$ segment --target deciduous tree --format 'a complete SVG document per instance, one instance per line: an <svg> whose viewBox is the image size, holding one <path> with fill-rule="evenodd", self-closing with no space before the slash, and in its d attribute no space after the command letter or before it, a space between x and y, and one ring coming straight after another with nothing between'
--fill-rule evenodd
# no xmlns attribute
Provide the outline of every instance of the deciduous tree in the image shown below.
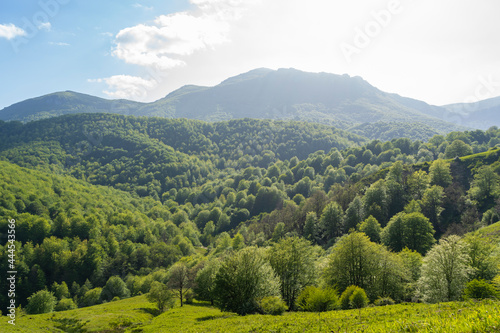
<svg viewBox="0 0 500 333"><path fill-rule="evenodd" d="M158 281L154 281L151 285L150 291L146 296L149 301L156 304L158 309L160 313L164 312L165 308L170 308L174 306L175 302L174 298L174 294L168 287L168 286Z"/></svg>
<svg viewBox="0 0 500 333"><path fill-rule="evenodd" d="M215 285L216 304L221 310L235 312L241 315L255 312L258 308L258 301L267 296L280 296L279 281L272 268L266 259L262 249L258 249L254 247L247 247L229 256L223 261L219 270L216 276Z"/></svg>
<svg viewBox="0 0 500 333"><path fill-rule="evenodd" d="M418 283L418 293L423 300L430 303L460 300L462 292L472 272L472 269L469 264L470 259L465 242L458 236L453 235L446 238L441 239L439 243L432 248L423 259L422 273Z"/></svg>
<svg viewBox="0 0 500 333"><path fill-rule="evenodd" d="M172 266L169 270L169 274L168 287L177 291L180 300L181 308L183 306L184 296L185 291L189 288L189 270L187 266L182 262L178 262Z"/></svg>
<svg viewBox="0 0 500 333"><path fill-rule="evenodd" d="M315 270L315 264L316 256L313 248L308 241L297 237L282 239L280 242L273 244L269 251L269 260L272 267L279 278L281 295L287 306L291 309L295 309L295 301L301 290L305 287L314 283L316 277Z"/></svg>

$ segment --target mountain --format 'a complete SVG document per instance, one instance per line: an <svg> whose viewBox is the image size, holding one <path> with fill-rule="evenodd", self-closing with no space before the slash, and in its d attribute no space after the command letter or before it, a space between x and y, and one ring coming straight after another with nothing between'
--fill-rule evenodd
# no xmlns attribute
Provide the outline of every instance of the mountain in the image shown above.
<svg viewBox="0 0 500 333"><path fill-rule="evenodd" d="M273 70L261 68L228 79L213 87L185 86L171 93L164 98L152 103L141 103L124 100L108 100L72 92L55 93L15 104L0 111L0 119L28 121L71 113L90 113L102 112L141 116L157 116L171 118L183 118L216 121L245 118L291 120L296 120L320 123L347 130L354 129L356 133L374 139L393 139L394 135L406 132L410 123L418 135L411 138L427 139L436 134L443 134L464 128L446 121L449 111L443 108L429 105L424 102L381 91L361 78L325 73L310 73L292 69ZM390 131L383 130L390 126ZM364 131L367 126L370 130Z"/></svg>
<svg viewBox="0 0 500 333"><path fill-rule="evenodd" d="M442 107L450 112L449 120L457 124L465 124L468 126L485 130L493 126L500 126L500 97L496 97L473 103L461 103L446 105Z"/></svg>
<svg viewBox="0 0 500 333"><path fill-rule="evenodd" d="M0 111L0 120L15 120L25 122L42 119L49 118L66 114L85 113L102 113L129 114L145 104L127 100L109 100L93 96L70 91L49 94L39 97L26 100L7 107Z"/></svg>

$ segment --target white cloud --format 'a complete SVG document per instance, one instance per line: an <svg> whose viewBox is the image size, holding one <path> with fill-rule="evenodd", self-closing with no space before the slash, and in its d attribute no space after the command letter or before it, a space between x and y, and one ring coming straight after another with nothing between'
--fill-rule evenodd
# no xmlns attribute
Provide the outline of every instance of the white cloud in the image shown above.
<svg viewBox="0 0 500 333"><path fill-rule="evenodd" d="M22 29L18 27L13 24L0 24L0 38L5 38L9 40L19 36L25 36L26 32Z"/></svg>
<svg viewBox="0 0 500 333"><path fill-rule="evenodd" d="M158 82L153 79L147 80L140 77L125 75L116 75L107 78L89 79L88 82L95 83L107 83L109 90L103 92L111 98L122 99L142 100L147 96L147 92L157 86Z"/></svg>
<svg viewBox="0 0 500 333"><path fill-rule="evenodd" d="M500 43L494 43L500 23L496 16L500 8L500 1L486 0L484 7L471 2L420 0L361 0L357 1L323 0L190 0L193 9L159 16L152 22L125 28L115 36L115 45L112 53L116 58L168 77L147 90L147 100L155 100L185 84L214 85L228 77L259 67L277 68L292 67L306 71L358 75L382 90L420 99L437 104L461 102L464 96L471 95L478 84L477 77L487 77L491 74L500 81ZM352 57L352 62L348 63L340 47L344 43L354 44L359 30L366 30L378 22L381 26L380 32L372 35L368 44ZM389 19L383 16L393 3L400 3L401 11Z"/></svg>
<svg viewBox="0 0 500 333"><path fill-rule="evenodd" d="M41 23L36 27L40 30L52 31L51 30L52 27L50 22L43 22Z"/></svg>
<svg viewBox="0 0 500 333"><path fill-rule="evenodd" d="M150 11L154 9L155 8L151 6L151 7L146 6L138 3L136 3L132 5L135 8L139 8L145 10Z"/></svg>
<svg viewBox="0 0 500 333"><path fill-rule="evenodd" d="M49 42L49 45L58 46L70 46L70 44L62 42Z"/></svg>
<svg viewBox="0 0 500 333"><path fill-rule="evenodd" d="M158 16L152 25L141 24L121 30L117 35L115 40L116 46L112 54L128 63L143 66L148 66L162 70L166 70L187 64L183 58L203 49L211 48L229 41L230 22L239 18L247 5L255 1L231 0L192 0L191 2L196 6L196 10Z"/></svg>

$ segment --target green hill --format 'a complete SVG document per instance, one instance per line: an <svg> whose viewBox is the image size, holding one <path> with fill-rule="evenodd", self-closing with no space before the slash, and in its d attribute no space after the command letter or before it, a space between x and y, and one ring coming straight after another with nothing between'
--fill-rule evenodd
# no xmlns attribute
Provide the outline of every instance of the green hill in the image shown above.
<svg viewBox="0 0 500 333"><path fill-rule="evenodd" d="M5 120L10 120L27 122L42 119L54 117L67 114L84 113L100 113L133 114L133 110L141 107L143 103L124 100L108 100L88 95L70 91L64 91L50 94L20 102L6 108L0 111L0 119Z"/></svg>

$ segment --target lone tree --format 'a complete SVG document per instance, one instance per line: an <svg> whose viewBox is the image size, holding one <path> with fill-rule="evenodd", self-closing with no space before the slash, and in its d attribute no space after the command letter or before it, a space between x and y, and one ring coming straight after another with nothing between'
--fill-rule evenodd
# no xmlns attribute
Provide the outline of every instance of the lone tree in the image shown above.
<svg viewBox="0 0 500 333"><path fill-rule="evenodd" d="M180 299L181 305L182 308L183 304L184 294L189 287L189 270L184 263L177 263L171 267L169 271L170 277L168 282L168 286L173 289L177 290Z"/></svg>
<svg viewBox="0 0 500 333"><path fill-rule="evenodd" d="M241 315L256 312L259 307L258 301L267 296L279 296L279 281L270 265L266 260L263 250L252 247L247 247L226 258L222 263L215 280L216 285L215 290L216 299L216 304L221 310L235 312Z"/></svg>
<svg viewBox="0 0 500 333"><path fill-rule="evenodd" d="M149 292L146 296L149 301L156 304L160 313L164 312L165 308L169 308L173 307L175 302L174 299L174 293L164 284L157 281L154 281L151 286L151 288Z"/></svg>
<svg viewBox="0 0 500 333"><path fill-rule="evenodd" d="M38 314L52 312L57 302L57 298L50 292L46 290L40 290L28 298L28 303L26 307L26 312L29 314Z"/></svg>

